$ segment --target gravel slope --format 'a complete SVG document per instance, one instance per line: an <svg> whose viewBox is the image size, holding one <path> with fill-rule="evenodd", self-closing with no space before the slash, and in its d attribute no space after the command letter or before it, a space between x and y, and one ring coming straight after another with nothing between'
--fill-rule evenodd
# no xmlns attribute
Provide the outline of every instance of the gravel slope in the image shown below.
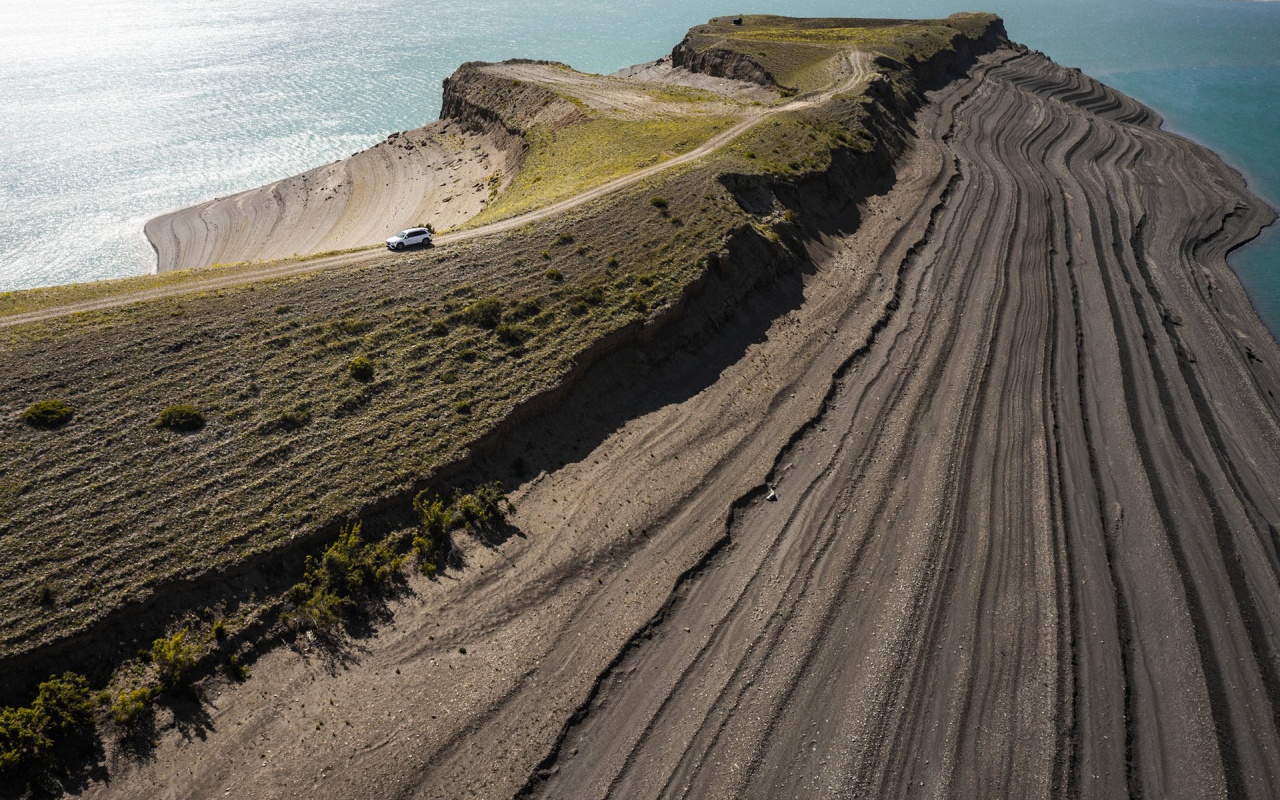
<svg viewBox="0 0 1280 800"><path fill-rule="evenodd" d="M868 203L856 232L814 243L815 274L784 277L695 352L675 352L661 363L618 357L595 371L557 415L509 443L548 471L516 492L518 535L494 548L464 542L468 568L396 605L394 622L337 661L280 649L261 659L246 685L212 690L204 718L164 730L154 756L86 792L104 796L513 797L1275 796L1280 790L1280 622L1278 375L1280 350L1256 318L1223 255L1272 219L1236 174L1203 148L1161 131L1150 110L1040 56L1004 50L938 95L919 117L920 136L890 193Z"/></svg>

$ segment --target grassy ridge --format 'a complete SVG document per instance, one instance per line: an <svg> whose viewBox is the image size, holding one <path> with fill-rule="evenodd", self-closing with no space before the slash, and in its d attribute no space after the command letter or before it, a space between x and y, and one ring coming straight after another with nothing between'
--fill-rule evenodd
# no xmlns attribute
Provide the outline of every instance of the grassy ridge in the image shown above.
<svg viewBox="0 0 1280 800"><path fill-rule="evenodd" d="M496 202L468 223L468 227L478 226L554 203L637 170L690 151L735 123L736 117L694 115L650 120L638 120L597 117L560 129L536 128L529 133L530 151L517 177ZM687 96L672 94L683 101Z"/></svg>
<svg viewBox="0 0 1280 800"><path fill-rule="evenodd" d="M522 401L560 382L580 355L613 331L663 313L706 271L705 259L731 232L749 226L776 240L773 225L793 222L780 207L754 216L743 211L720 179L726 173L767 173L787 179L826 168L835 149L866 152L872 144L864 127L867 97L841 97L822 107L777 116L705 162L542 225L434 251L389 256L305 275L8 329L0 339L0 646L0 657L66 635L168 582L229 566L401 493L463 454ZM491 211L549 202L575 185L691 148L731 121L727 117L691 116L653 120L588 118L558 132L538 134L520 180ZM119 287L183 281L199 272L7 296L8 309L38 307L52 297L95 297ZM66 402L76 413L62 427L45 431L22 422L23 410L46 399ZM185 433L155 426L161 410L186 403L202 414L204 427Z"/></svg>
<svg viewBox="0 0 1280 800"><path fill-rule="evenodd" d="M768 15L745 15L740 26L723 18L692 30L688 40L699 53L718 48L745 55L766 69L780 85L801 93L816 91L830 85L845 53L852 49L886 55L903 62L927 60L948 47L956 35L974 38L982 34L995 16L988 14L957 14L942 20L792 19Z"/></svg>

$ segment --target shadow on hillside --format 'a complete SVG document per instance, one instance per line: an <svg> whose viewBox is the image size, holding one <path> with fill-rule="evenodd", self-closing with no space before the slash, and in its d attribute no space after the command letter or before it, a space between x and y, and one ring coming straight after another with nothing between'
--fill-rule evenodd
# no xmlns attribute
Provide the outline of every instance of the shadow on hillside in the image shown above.
<svg viewBox="0 0 1280 800"><path fill-rule="evenodd" d="M627 422L664 407L686 401L712 385L725 370L743 358L751 345L763 342L775 321L802 305L805 279L817 266L804 253L805 243L855 230L860 218L852 207L842 217L809 231L805 240L790 236L785 243L797 257L792 263L742 264L743 260L767 258L761 247L744 246L746 253L729 253L727 268L717 270L704 290L692 299L683 316L649 342L625 347L589 369L556 407L523 422L484 453L477 454L469 468L457 477L461 483L499 479L505 487L515 487L545 471L549 473L585 458ZM758 284L738 298L743 271Z"/></svg>

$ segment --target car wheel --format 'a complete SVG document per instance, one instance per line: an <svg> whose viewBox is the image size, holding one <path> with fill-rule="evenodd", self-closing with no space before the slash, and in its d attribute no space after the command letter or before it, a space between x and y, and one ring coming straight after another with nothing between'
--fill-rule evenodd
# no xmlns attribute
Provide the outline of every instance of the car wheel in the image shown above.
<svg viewBox="0 0 1280 800"><path fill-rule="evenodd" d="M392 250L395 251L399 251L403 246L402 244L398 243L397 243L392 246Z"/></svg>

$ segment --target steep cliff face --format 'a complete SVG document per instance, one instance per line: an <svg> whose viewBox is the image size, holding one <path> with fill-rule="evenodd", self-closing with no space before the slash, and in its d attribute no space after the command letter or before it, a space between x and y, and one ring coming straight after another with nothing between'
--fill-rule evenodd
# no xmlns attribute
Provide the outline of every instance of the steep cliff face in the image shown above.
<svg viewBox="0 0 1280 800"><path fill-rule="evenodd" d="M920 91L937 88L946 84L970 68L979 57L1009 43L1003 20L998 17L991 17L975 30L967 33L958 31L950 40L946 46L927 58L921 59L909 57L905 62ZM877 66L892 66L901 62L881 55L877 60Z"/></svg>
<svg viewBox="0 0 1280 800"><path fill-rule="evenodd" d="M485 62L467 62L443 83L441 119L456 122L476 133L523 136L533 124L567 125L581 118L583 111L573 102L543 86L504 78L487 72ZM512 59L504 64L554 63Z"/></svg>
<svg viewBox="0 0 1280 800"><path fill-rule="evenodd" d="M741 18L713 18L708 24L693 28L673 50L671 56L672 65L696 73L751 82L770 88L796 89L779 78L766 65L770 57L763 51L761 60L753 57L744 46L758 41L749 36L739 39L733 32L737 30L751 30L752 25L741 28ZM959 13L939 22L955 29L955 33L940 47L906 57L903 62L883 55L877 57L877 65L884 67L907 67L922 90L941 86L968 68L978 56L1008 42L1003 22L999 17L988 14ZM898 24L915 24L908 21L832 19L814 22L814 30L865 27L869 22L880 28ZM811 45L799 37L795 42L760 40L767 49L790 48L821 49L817 43L825 41L819 35ZM840 58L839 48L832 47L831 58Z"/></svg>
<svg viewBox="0 0 1280 800"><path fill-rule="evenodd" d="M745 54L724 48L712 48L699 53L687 37L672 50L671 61L673 66L696 73L737 80L758 84L770 88L781 88L772 74L760 64Z"/></svg>

